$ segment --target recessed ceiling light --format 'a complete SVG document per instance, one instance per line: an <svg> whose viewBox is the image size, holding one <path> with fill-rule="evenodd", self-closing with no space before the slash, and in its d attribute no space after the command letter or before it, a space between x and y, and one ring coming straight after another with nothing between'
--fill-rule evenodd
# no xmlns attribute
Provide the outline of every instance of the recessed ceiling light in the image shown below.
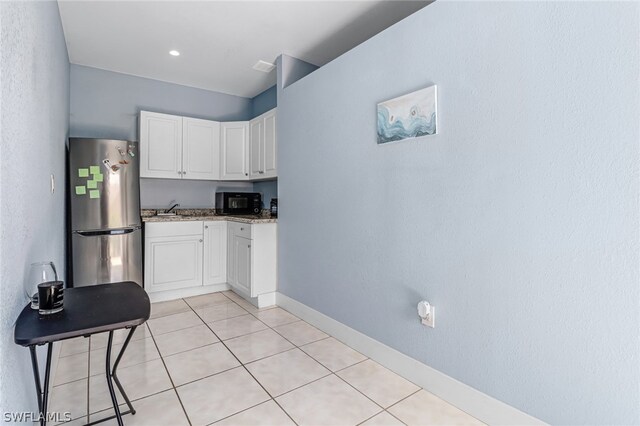
<svg viewBox="0 0 640 426"><path fill-rule="evenodd" d="M263 72L268 73L274 69L275 65L271 63L265 61L259 60L253 67L255 70Z"/></svg>
<svg viewBox="0 0 640 426"><path fill-rule="evenodd" d="M173 56L179 56L180 54L180 52L176 50L173 50L169 51L169 54Z"/></svg>

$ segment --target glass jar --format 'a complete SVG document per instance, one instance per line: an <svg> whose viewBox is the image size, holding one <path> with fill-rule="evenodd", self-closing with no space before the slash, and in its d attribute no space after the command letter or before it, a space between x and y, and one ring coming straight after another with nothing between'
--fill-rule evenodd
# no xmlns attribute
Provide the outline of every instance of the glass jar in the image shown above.
<svg viewBox="0 0 640 426"><path fill-rule="evenodd" d="M58 281L57 271L53 262L49 261L45 261L43 262L36 262L31 264L29 270L28 275L24 283L24 293L32 309L39 309L38 298L38 284L53 281Z"/></svg>

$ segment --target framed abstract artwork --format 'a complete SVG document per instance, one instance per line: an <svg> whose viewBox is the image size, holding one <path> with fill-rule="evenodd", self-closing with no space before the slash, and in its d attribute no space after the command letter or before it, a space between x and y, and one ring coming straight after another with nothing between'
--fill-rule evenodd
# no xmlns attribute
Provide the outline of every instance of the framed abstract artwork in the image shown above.
<svg viewBox="0 0 640 426"><path fill-rule="evenodd" d="M426 88L395 98L379 103L377 107L377 142L380 144L412 138L437 134L437 86L433 85Z"/></svg>

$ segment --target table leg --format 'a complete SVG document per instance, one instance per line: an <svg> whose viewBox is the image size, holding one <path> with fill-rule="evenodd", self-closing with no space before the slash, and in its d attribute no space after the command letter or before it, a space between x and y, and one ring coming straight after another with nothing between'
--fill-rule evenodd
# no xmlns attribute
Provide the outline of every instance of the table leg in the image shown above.
<svg viewBox="0 0 640 426"><path fill-rule="evenodd" d="M130 413L134 416L136 412L123 388L117 376L117 368L124 353L137 327L132 327L128 335L127 336L122 348L114 364L112 371L112 376L117 386L125 401L129 408Z"/></svg>
<svg viewBox="0 0 640 426"><path fill-rule="evenodd" d="M40 426L46 426L48 413L47 412L49 389L49 383L51 367L53 343L52 342L48 344L45 370L44 389L41 388L40 381L39 368L37 360L36 346L30 346L31 359L37 393L38 402L38 406L40 413Z"/></svg>
<svg viewBox="0 0 640 426"><path fill-rule="evenodd" d="M119 426L123 426L123 423L117 400L117 397L113 385L111 367L111 355L113 335L113 331L109 331L108 342L106 352L106 374L107 382L116 417Z"/></svg>
<svg viewBox="0 0 640 426"><path fill-rule="evenodd" d="M37 361L36 346L29 346L31 356L32 366L34 376L37 395L38 408L40 413L42 412L42 393L40 379L38 362Z"/></svg>
<svg viewBox="0 0 640 426"><path fill-rule="evenodd" d="M86 426L90 426L116 418L119 426L123 426L122 415L127 414L135 414L135 410L132 405L117 376L117 368L124 353L137 327L132 327L115 361L113 368L111 368L111 357L110 357L112 346L113 331L109 333L106 358L106 373L109 390L114 408L115 415L88 423ZM129 408L129 410L121 413L118 404L116 394L113 387L113 382L115 382L118 388Z"/></svg>

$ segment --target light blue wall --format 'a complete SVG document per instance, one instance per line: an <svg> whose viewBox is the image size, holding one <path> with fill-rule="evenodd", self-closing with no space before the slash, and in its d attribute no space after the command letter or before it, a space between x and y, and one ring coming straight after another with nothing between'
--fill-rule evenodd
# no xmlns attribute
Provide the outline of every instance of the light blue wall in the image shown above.
<svg viewBox="0 0 640 426"><path fill-rule="evenodd" d="M263 207L267 209L270 207L270 202L272 198L278 198L278 180L273 180L271 181L267 181L254 183L253 187L253 191L261 193L263 202Z"/></svg>
<svg viewBox="0 0 640 426"><path fill-rule="evenodd" d="M225 121L248 120L253 117L251 99L138 77L77 65L71 65L71 102L70 135L80 137L99 137L121 139L138 140L138 115L140 110L145 110L212 120ZM232 183L193 181L186 180L182 181L159 179L141 179L141 207L146 208L166 207L173 199L184 207L214 207L214 193L219 190L252 191L252 183Z"/></svg>
<svg viewBox="0 0 640 426"><path fill-rule="evenodd" d="M254 117L259 115L277 106L277 99L278 93L284 87L291 84L319 68L314 65L298 59L284 54L278 57L276 61L278 84L270 88L253 98ZM269 208L270 204L271 198L278 198L278 180L268 181L255 183L253 191L262 193L263 204L264 208Z"/></svg>
<svg viewBox="0 0 640 426"><path fill-rule="evenodd" d="M276 107L277 105L277 85L275 85L262 92L256 96L251 100L252 108L252 118L256 117Z"/></svg>
<svg viewBox="0 0 640 426"><path fill-rule="evenodd" d="M251 99L235 96L124 74L77 65L71 65L71 102L70 135L78 137L97 137L138 140L138 115L140 110L144 110L221 121L247 120L252 118Z"/></svg>
<svg viewBox="0 0 640 426"><path fill-rule="evenodd" d="M279 288L283 293L461 381L552 424L640 424L639 269L639 125L639 3L505 2L435 2L278 93L279 171ZM437 83L439 135L379 146L376 142L376 103ZM437 307L436 329L427 329L419 324L415 306L424 297Z"/></svg>
<svg viewBox="0 0 640 426"><path fill-rule="evenodd" d="M58 268L59 277L64 280L65 249L65 144L68 131L69 103L69 62L58 9L56 2L0 2L0 89L0 114L0 298L2 306L0 310L0 412L37 412L35 391L28 349L13 344L14 323L26 302L22 287L30 263L45 260L53 260ZM54 195L50 191L50 174L55 176L57 185Z"/></svg>
<svg viewBox="0 0 640 426"><path fill-rule="evenodd" d="M277 78L279 87L285 88L319 68L317 66L299 59L283 54L278 57L277 64L278 73Z"/></svg>
<svg viewBox="0 0 640 426"><path fill-rule="evenodd" d="M141 203L142 208L166 208L174 203L179 203L181 208L211 208L215 207L215 192L221 191L242 192L253 192L254 188L253 184L249 182L208 181L192 180L154 179L140 179Z"/></svg>

